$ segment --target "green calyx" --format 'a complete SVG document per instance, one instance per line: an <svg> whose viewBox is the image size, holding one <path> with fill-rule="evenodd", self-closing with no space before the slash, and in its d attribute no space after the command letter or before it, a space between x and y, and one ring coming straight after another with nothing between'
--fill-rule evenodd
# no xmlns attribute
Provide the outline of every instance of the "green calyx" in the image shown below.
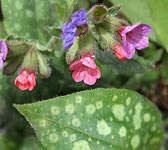
<svg viewBox="0 0 168 150"><path fill-rule="evenodd" d="M48 78L49 77L51 73L51 69L48 64L46 59L42 54L38 53L38 58L39 68L39 72L40 76L44 78Z"/></svg>
<svg viewBox="0 0 168 150"><path fill-rule="evenodd" d="M25 69L30 73L34 71L36 71L37 63L38 63L37 54L36 50L33 48L32 48L29 50L28 51L25 56L24 59L22 66L22 69Z"/></svg>
<svg viewBox="0 0 168 150"><path fill-rule="evenodd" d="M89 16L90 20L91 20L95 23L98 24L103 22L106 18L108 13L108 9L103 5L95 5L94 8L93 6L89 12Z"/></svg>
<svg viewBox="0 0 168 150"><path fill-rule="evenodd" d="M66 54L66 62L69 64L73 63L74 61L79 59L84 55L89 53L89 54L93 55L94 53L94 47L93 49L94 40L91 34L92 33L88 33L85 37L79 39L75 39L74 43L71 48L70 48Z"/></svg>

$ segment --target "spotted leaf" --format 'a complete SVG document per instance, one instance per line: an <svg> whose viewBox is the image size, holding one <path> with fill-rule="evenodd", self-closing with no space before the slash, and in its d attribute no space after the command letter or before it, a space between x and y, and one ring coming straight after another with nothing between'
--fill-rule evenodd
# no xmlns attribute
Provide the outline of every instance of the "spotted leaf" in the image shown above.
<svg viewBox="0 0 168 150"><path fill-rule="evenodd" d="M134 92L128 90L108 89L97 89L93 90L85 91L44 101L31 104L19 105L14 105L26 118L30 122L43 146L49 150L56 150L54 149L63 150L158 150L162 143L163 135L163 131L161 121L161 115L154 105L146 98Z"/></svg>
<svg viewBox="0 0 168 150"><path fill-rule="evenodd" d="M50 0L2 0L2 7L4 18L4 22L5 28L8 34L10 35L14 35L20 37L22 37L28 39L34 39L39 40L44 43L48 40L50 36L46 30L45 29L46 26L57 25L62 25L63 23L62 17L63 18L65 14L65 10L58 3L56 4L50 2Z"/></svg>

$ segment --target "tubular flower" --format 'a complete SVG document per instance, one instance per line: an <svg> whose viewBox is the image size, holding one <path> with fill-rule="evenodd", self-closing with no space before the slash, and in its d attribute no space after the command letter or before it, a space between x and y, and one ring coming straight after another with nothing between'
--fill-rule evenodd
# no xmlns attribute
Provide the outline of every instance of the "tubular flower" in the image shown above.
<svg viewBox="0 0 168 150"><path fill-rule="evenodd" d="M0 69L2 69L4 61L5 61L7 56L8 50L6 42L0 40Z"/></svg>
<svg viewBox="0 0 168 150"><path fill-rule="evenodd" d="M123 51L126 57L126 58L130 59L134 56L135 50L136 49L141 50L147 47L148 47L149 43L148 36L149 35L151 31L151 27L145 24L140 24L140 22L137 23L131 26L123 26L123 29L119 31L120 35L123 40Z"/></svg>
<svg viewBox="0 0 168 150"><path fill-rule="evenodd" d="M32 91L34 87L36 84L36 77L35 72L28 73L26 69L25 69L23 70L22 70L18 77L15 79L15 85L19 87L20 90L26 90L29 89L27 90Z"/></svg>
<svg viewBox="0 0 168 150"><path fill-rule="evenodd" d="M73 45L74 41L77 37L77 30L79 26L84 25L87 23L87 15L84 8L81 9L73 14L71 18L72 22L68 22L64 24L63 28L62 26L62 32L63 30L62 37L64 41L65 39L64 45L64 49L68 49L69 48Z"/></svg>
<svg viewBox="0 0 168 150"><path fill-rule="evenodd" d="M97 82L95 81L101 77L101 73L99 69L96 65L94 60L91 56L90 54L86 54L88 55L84 55L81 59L76 61L70 65L69 69L73 71L72 76L75 82L81 82L83 80L85 84L92 85L96 83Z"/></svg>
<svg viewBox="0 0 168 150"><path fill-rule="evenodd" d="M126 58L123 52L123 46L118 45L114 45L115 51L115 53L114 53L116 56L117 57L122 61L125 61L126 59Z"/></svg>

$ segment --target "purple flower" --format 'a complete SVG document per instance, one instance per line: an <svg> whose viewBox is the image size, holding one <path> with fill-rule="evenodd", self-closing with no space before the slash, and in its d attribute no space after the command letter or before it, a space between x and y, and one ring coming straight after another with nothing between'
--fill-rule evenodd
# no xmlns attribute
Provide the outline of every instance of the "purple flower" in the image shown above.
<svg viewBox="0 0 168 150"><path fill-rule="evenodd" d="M149 43L148 36L149 35L151 31L151 27L145 24L140 24L140 22L137 23L131 26L123 26L123 29L120 31L119 32L123 40L123 51L126 57L126 58L130 59L134 56L135 50L136 49L141 50L147 47L148 47Z"/></svg>
<svg viewBox="0 0 168 150"><path fill-rule="evenodd" d="M71 18L73 24L75 24L77 26L83 25L87 23L87 19L88 15L86 13L84 8L81 9L73 14Z"/></svg>
<svg viewBox="0 0 168 150"><path fill-rule="evenodd" d="M6 55L7 57L8 50L6 42L0 40L0 69L2 69L4 61L5 59L6 61Z"/></svg>
<svg viewBox="0 0 168 150"><path fill-rule="evenodd" d="M62 38L65 40L64 45L64 49L66 49L70 48L73 44L73 43L76 38L76 33L77 29L76 25L72 24L74 23L68 22L67 23L66 22L62 28L63 34L62 33Z"/></svg>

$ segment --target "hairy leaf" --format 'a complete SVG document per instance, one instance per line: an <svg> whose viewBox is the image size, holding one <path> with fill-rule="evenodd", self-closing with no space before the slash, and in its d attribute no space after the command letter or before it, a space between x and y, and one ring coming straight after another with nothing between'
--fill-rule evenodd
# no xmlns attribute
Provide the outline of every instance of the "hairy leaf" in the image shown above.
<svg viewBox="0 0 168 150"><path fill-rule="evenodd" d="M94 89L96 90L85 91L65 96L54 98L49 100L31 104L19 105L14 105L27 119L35 130L37 135L44 147L50 150L56 150L54 149L63 150L112 150L158 150L162 143L163 136L163 132L160 113L146 98L134 92L128 90L108 89Z"/></svg>
<svg viewBox="0 0 168 150"><path fill-rule="evenodd" d="M60 8L56 5L52 3L48 0L21 0L2 0L2 7L4 18L4 22L6 30L9 35L16 35L14 36L22 37L28 39L30 38L39 40L44 43L49 39L49 35L45 29L43 28L46 26L57 25L61 25L63 24L62 19L62 12L60 12Z"/></svg>

